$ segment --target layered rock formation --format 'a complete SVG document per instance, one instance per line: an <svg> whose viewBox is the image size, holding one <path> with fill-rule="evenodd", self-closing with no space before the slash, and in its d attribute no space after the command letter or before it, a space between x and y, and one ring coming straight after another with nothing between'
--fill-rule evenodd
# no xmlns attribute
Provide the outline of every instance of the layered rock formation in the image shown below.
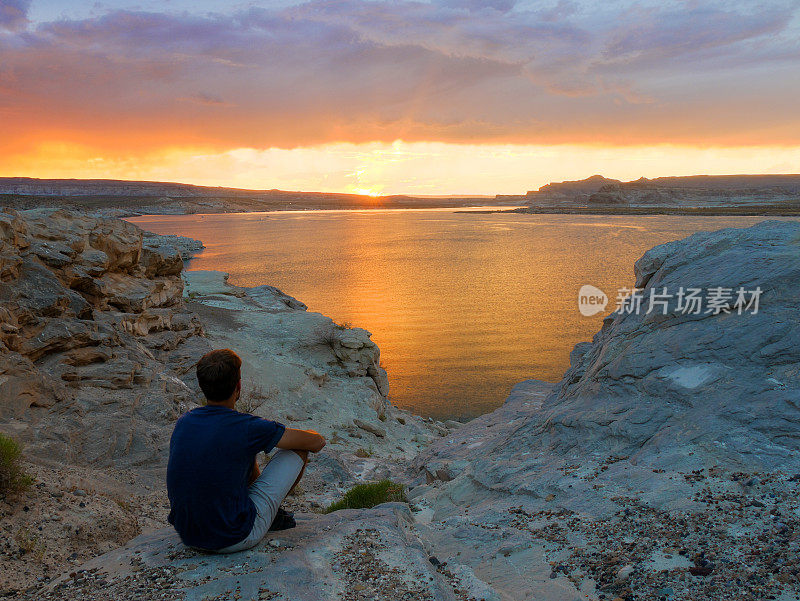
<svg viewBox="0 0 800 601"><path fill-rule="evenodd" d="M800 203L800 176L711 176L667 177L652 179L643 178L629 182L610 182L590 194L588 201L589 206L618 205L655 208L675 206L682 207L734 207L738 206L765 207L778 206L797 207Z"/></svg>
<svg viewBox="0 0 800 601"><path fill-rule="evenodd" d="M196 336L202 331L199 321L183 305L182 254L170 244L143 243L142 231L122 221L96 219L69 212L47 209L18 213L11 210L0 213L0 392L0 427L25 443L28 454L60 463L122 468L136 466L138 474L164 466L164 453L173 420L197 400L190 379L181 380L206 344Z"/></svg>
<svg viewBox="0 0 800 601"><path fill-rule="evenodd" d="M620 185L620 180L606 178L600 175L595 175L583 180L552 182L541 187L536 191L528 191L526 195L532 202L557 203L563 202L574 203L580 203L588 201L591 196L606 186Z"/></svg>
<svg viewBox="0 0 800 601"><path fill-rule="evenodd" d="M800 175L755 175L664 177L652 179L642 178L634 181L622 182L596 175L583 180L547 184L536 191L530 191L523 197L497 197L510 200L516 198L530 207L519 212L607 212L640 213L656 212L726 214L796 214L800 207Z"/></svg>

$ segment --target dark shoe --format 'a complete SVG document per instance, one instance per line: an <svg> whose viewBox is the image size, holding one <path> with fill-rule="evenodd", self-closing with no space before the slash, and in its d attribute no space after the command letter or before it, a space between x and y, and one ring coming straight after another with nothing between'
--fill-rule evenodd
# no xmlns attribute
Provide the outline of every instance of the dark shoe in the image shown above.
<svg viewBox="0 0 800 601"><path fill-rule="evenodd" d="M288 512L281 508L279 508L273 521L268 531L278 531L293 528L297 525L292 512Z"/></svg>

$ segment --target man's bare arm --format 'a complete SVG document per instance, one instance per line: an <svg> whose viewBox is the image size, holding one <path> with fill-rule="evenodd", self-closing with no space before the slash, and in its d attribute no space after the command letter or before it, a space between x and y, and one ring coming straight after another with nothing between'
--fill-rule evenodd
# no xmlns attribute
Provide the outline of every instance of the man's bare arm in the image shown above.
<svg viewBox="0 0 800 601"><path fill-rule="evenodd" d="M291 450L303 450L313 452L318 452L325 446L326 442L323 436L312 430L302 430L286 428L285 432L279 441L276 446L280 449Z"/></svg>

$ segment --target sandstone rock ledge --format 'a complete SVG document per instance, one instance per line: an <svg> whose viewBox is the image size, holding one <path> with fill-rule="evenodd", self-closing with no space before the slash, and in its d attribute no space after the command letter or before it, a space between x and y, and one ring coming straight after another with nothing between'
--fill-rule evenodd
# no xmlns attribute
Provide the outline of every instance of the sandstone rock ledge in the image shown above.
<svg viewBox="0 0 800 601"><path fill-rule="evenodd" d="M286 423L290 427L316 429L328 439L327 447L317 456L303 484L307 499L313 499L313 507L336 498L340 491L360 480L387 477L404 472L406 463L428 444L451 431L443 423L424 419L394 407L388 400L388 382L386 372L380 365L380 351L365 329L338 325L324 315L308 311L303 303L270 286L247 288L231 285L225 273L213 271L189 271L184 273L186 303L202 320L208 342L215 348L234 348L243 358L243 390L241 402L249 412Z"/></svg>
<svg viewBox="0 0 800 601"><path fill-rule="evenodd" d="M167 506L163 490L163 473L172 425L179 415L196 404L197 393L191 368L197 356L209 349L197 317L187 309L181 295L183 258L173 239L144 238L142 230L125 222L52 209L22 211L0 210L0 431L25 443L26 469L37 481L24 495L0 500L0 593L8 594L119 545L145 529L162 526Z"/></svg>
<svg viewBox="0 0 800 601"><path fill-rule="evenodd" d="M199 336L202 325L183 303L182 256L172 244L144 244L141 229L122 221L97 219L65 211L50 209L0 213L0 428L25 442L28 453L57 463L120 468L135 467L140 476L149 468L163 467L163 457L173 420L197 401L191 377L183 381L198 353L207 347Z"/></svg>
<svg viewBox="0 0 800 601"><path fill-rule="evenodd" d="M346 510L323 516L299 516L296 529L269 534L255 549L226 556L207 555L184 547L172 530L163 530L141 536L121 549L107 554L85 565L71 576L66 576L38 593L37 599L73 599L77 600L114 599L184 599L196 601L211 599L291 599L295 601L312 601L350 599L369 599L390 601L426 601L458 599L445 576L435 568L414 532L413 520L406 505L386 504L370 510Z"/></svg>

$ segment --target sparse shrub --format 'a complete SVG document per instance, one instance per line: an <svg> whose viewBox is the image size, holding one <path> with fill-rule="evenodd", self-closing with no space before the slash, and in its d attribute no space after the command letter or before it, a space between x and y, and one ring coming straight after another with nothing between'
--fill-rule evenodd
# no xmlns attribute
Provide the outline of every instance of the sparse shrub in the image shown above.
<svg viewBox="0 0 800 601"><path fill-rule="evenodd" d="M24 554L32 553L36 559L41 560L43 559L45 551L45 546L40 540L39 535L33 533L25 527L18 530L14 538L18 545L20 550Z"/></svg>
<svg viewBox="0 0 800 601"><path fill-rule="evenodd" d="M386 502L408 502L404 486L389 480L380 481L357 485L346 492L342 499L332 504L327 508L326 514L343 509L355 509L370 508Z"/></svg>
<svg viewBox="0 0 800 601"><path fill-rule="evenodd" d="M20 465L20 460L22 456L22 449L19 443L13 439L4 435L0 434L0 495L22 491L33 483L33 478L24 473Z"/></svg>
<svg viewBox="0 0 800 601"><path fill-rule="evenodd" d="M335 325L326 325L314 329L309 339L308 344L310 346L326 346L333 349L338 339L338 332Z"/></svg>

